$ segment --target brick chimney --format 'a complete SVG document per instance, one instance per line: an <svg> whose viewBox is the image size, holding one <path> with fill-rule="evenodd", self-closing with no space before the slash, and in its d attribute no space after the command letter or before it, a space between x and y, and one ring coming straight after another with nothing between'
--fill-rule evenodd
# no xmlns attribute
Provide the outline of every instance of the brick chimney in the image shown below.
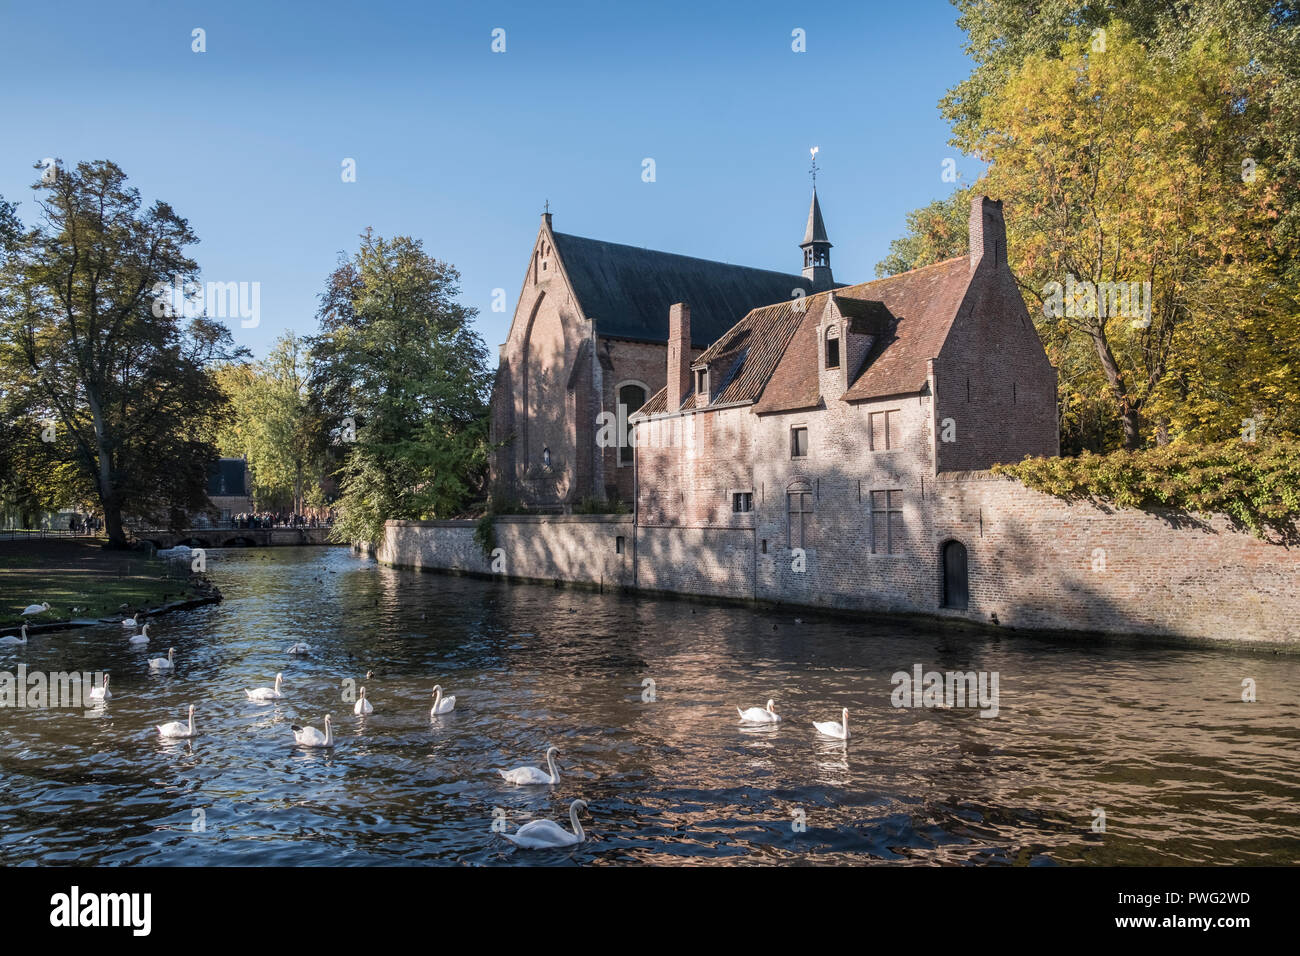
<svg viewBox="0 0 1300 956"><path fill-rule="evenodd" d="M974 272L982 260L987 259L992 267L1006 265L1006 234L1003 216L1003 204L1001 200L992 200L985 196L977 196L972 199L969 223L969 249L970 273Z"/></svg>
<svg viewBox="0 0 1300 956"><path fill-rule="evenodd" d="M667 368L667 412L675 412L679 410L684 399L690 393L692 385L691 367L690 308L688 304L678 303L671 306L669 312L669 326Z"/></svg>

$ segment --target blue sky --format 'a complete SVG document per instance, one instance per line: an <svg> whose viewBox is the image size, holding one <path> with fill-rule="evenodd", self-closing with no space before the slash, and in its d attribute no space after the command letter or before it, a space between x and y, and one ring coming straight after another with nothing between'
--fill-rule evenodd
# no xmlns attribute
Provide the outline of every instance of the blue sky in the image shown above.
<svg viewBox="0 0 1300 956"><path fill-rule="evenodd" d="M0 3L0 68L7 108L0 144L0 193L33 223L33 162L114 159L147 201L163 198L188 219L202 241L192 250L207 281L261 283L261 319L256 329L231 322L236 339L261 356L282 331L313 332L317 297L340 252L353 250L364 227L422 238L426 251L459 267L463 302L479 309L478 327L492 354L505 338L545 199L550 201L556 231L796 273L809 198L809 147L820 147L818 183L838 281L869 280L908 211L952 190L940 177L944 158L953 157L965 181L978 177L981 165L953 151L936 101L970 71L953 7L943 0L900 3L624 3L249 2L77 2L56 4ZM493 288L506 289L507 312L491 311ZM206 53L191 51L193 29L206 31ZM341 181L345 158L356 160L356 183ZM806 32L806 53L791 51L794 29ZM495 28L505 29L505 53L490 50ZM642 160L655 160L656 182L642 181Z"/></svg>

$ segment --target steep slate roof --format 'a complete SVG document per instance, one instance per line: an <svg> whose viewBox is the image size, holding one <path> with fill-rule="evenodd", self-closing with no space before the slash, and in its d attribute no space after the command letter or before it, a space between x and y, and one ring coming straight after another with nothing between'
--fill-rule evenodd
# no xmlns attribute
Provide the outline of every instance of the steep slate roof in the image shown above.
<svg viewBox="0 0 1300 956"><path fill-rule="evenodd" d="M800 276L717 262L554 232L555 245L583 312L594 321L598 335L654 342L668 341L668 310L673 303L686 302L691 306L692 346L703 348L712 344L735 323L736 317L764 304L790 299L794 288L810 289L810 281Z"/></svg>
<svg viewBox="0 0 1300 956"><path fill-rule="evenodd" d="M750 312L696 362L711 362L734 350L738 337L745 336L745 357L713 404L755 401L755 413L786 411L815 407L820 401L817 331L828 294L834 296L841 311L856 330L881 332L845 395L826 397L851 401L920 391L927 379L929 360L938 356L971 282L968 258L964 256L894 276L806 297L801 315L788 300ZM664 413L666 409L666 389L661 389L641 408L641 414ZM682 406L693 406L693 397Z"/></svg>

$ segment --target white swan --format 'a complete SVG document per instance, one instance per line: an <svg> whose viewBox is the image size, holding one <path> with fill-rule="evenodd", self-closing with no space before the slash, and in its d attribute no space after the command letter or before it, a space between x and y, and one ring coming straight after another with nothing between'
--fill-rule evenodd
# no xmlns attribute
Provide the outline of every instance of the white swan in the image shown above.
<svg viewBox="0 0 1300 956"><path fill-rule="evenodd" d="M132 617L123 619L121 623L123 627L133 629L138 626L136 618Z"/></svg>
<svg viewBox="0 0 1300 956"><path fill-rule="evenodd" d="M310 645L304 642L298 642L287 648L286 653L293 655L304 656L309 655L311 650Z"/></svg>
<svg viewBox="0 0 1300 956"><path fill-rule="evenodd" d="M51 605L47 602L40 604L32 604L25 608L21 613L22 616L39 614L50 609Z"/></svg>
<svg viewBox="0 0 1300 956"><path fill-rule="evenodd" d="M359 699L354 703L354 714L361 716L373 713L374 708L366 698L366 690L361 686Z"/></svg>
<svg viewBox="0 0 1300 956"><path fill-rule="evenodd" d="M454 695L444 698L442 695L442 690L441 685L435 685L433 690L434 704L431 710L431 717L450 712L454 710L456 699Z"/></svg>
<svg viewBox="0 0 1300 956"><path fill-rule="evenodd" d="M130 637L128 641L129 644L141 645L149 643L148 630L149 624L145 623L141 629L141 633Z"/></svg>
<svg viewBox="0 0 1300 956"><path fill-rule="evenodd" d="M169 670L174 669L174 647L169 649L167 658L160 658L150 659L148 663L151 670Z"/></svg>
<svg viewBox="0 0 1300 956"><path fill-rule="evenodd" d="M834 738L847 740L850 736L847 723L848 709L842 708L842 722L838 723L833 721L813 721L815 728L823 735Z"/></svg>
<svg viewBox="0 0 1300 956"><path fill-rule="evenodd" d="M109 676L106 672L103 676L102 686L91 688L89 696L91 700L104 701L111 699L111 694L108 689Z"/></svg>
<svg viewBox="0 0 1300 956"><path fill-rule="evenodd" d="M27 625L25 622L21 627L21 637L16 637L9 635L0 638L0 644L11 645L22 645L28 643L27 632Z"/></svg>
<svg viewBox="0 0 1300 956"><path fill-rule="evenodd" d="M190 705L188 710L189 718L188 725L179 721L174 721L158 726L158 731L163 738L190 738L196 736L194 721L195 705Z"/></svg>
<svg viewBox="0 0 1300 956"><path fill-rule="evenodd" d="M291 725L297 744L304 747L332 748L334 744L331 717L327 714L324 718L325 731L323 734L317 729L310 727L301 727L297 725Z"/></svg>
<svg viewBox="0 0 1300 956"><path fill-rule="evenodd" d="M514 834L502 833L504 837L522 848L533 849L556 848L577 845L585 839L585 834L578 819L578 812L587 808L585 800L578 799L573 801L570 807L570 818L573 832L566 831L561 825L549 820L532 821L520 826Z"/></svg>
<svg viewBox="0 0 1300 956"><path fill-rule="evenodd" d="M737 706L738 712L741 720L748 723L777 723L781 719L774 706L774 700L769 699L765 708L753 707L743 711Z"/></svg>
<svg viewBox="0 0 1300 956"><path fill-rule="evenodd" d="M546 759L550 774L535 767L520 767L507 771L497 770L507 782L518 785L541 784L553 784L558 783L559 777L554 758L559 749L552 745L546 752Z"/></svg>
<svg viewBox="0 0 1300 956"><path fill-rule="evenodd" d="M257 702L268 702L273 700L282 698L281 688L283 680L282 674L278 673L274 683L274 688L262 687L246 690L246 694L249 700Z"/></svg>

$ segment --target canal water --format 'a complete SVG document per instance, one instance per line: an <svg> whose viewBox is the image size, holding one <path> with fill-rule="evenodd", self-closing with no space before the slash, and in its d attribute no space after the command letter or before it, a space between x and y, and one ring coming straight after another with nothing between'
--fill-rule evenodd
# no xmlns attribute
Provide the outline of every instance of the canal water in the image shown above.
<svg viewBox="0 0 1300 956"><path fill-rule="evenodd" d="M387 569L342 548L209 551L209 572L227 597L221 604L154 620L148 652L132 650L118 626L50 633L21 648L0 647L0 671L109 671L113 698L91 711L0 709L0 859L6 864L667 864L1291 864L1300 860L1300 660L1233 650L1101 646L1016 635L988 636L916 624L519 585ZM923 669L998 675L997 716L973 707L895 707L892 675ZM567 850L517 850L493 830L541 817L567 822L570 801L587 800L586 842ZM554 786L510 787L496 769L543 763L548 745L560 748L560 781ZM295 748L292 723L321 727L326 712L334 717L337 748L314 752ZM742 727L735 707L761 706L771 697L783 719L772 730ZM192 702L199 734L193 741L163 742L154 725L182 718ZM266 707L248 702L244 689L269 684L284 673L284 699ZM850 709L848 742L821 737L811 721L836 719L844 706ZM365 686L376 711L360 719L344 697L349 680ZM453 714L429 717L434 683L458 697ZM175 673L150 674L146 660L176 648ZM313 645L307 659L285 654L296 640ZM1255 680L1258 701L1242 702L1242 683Z"/></svg>

